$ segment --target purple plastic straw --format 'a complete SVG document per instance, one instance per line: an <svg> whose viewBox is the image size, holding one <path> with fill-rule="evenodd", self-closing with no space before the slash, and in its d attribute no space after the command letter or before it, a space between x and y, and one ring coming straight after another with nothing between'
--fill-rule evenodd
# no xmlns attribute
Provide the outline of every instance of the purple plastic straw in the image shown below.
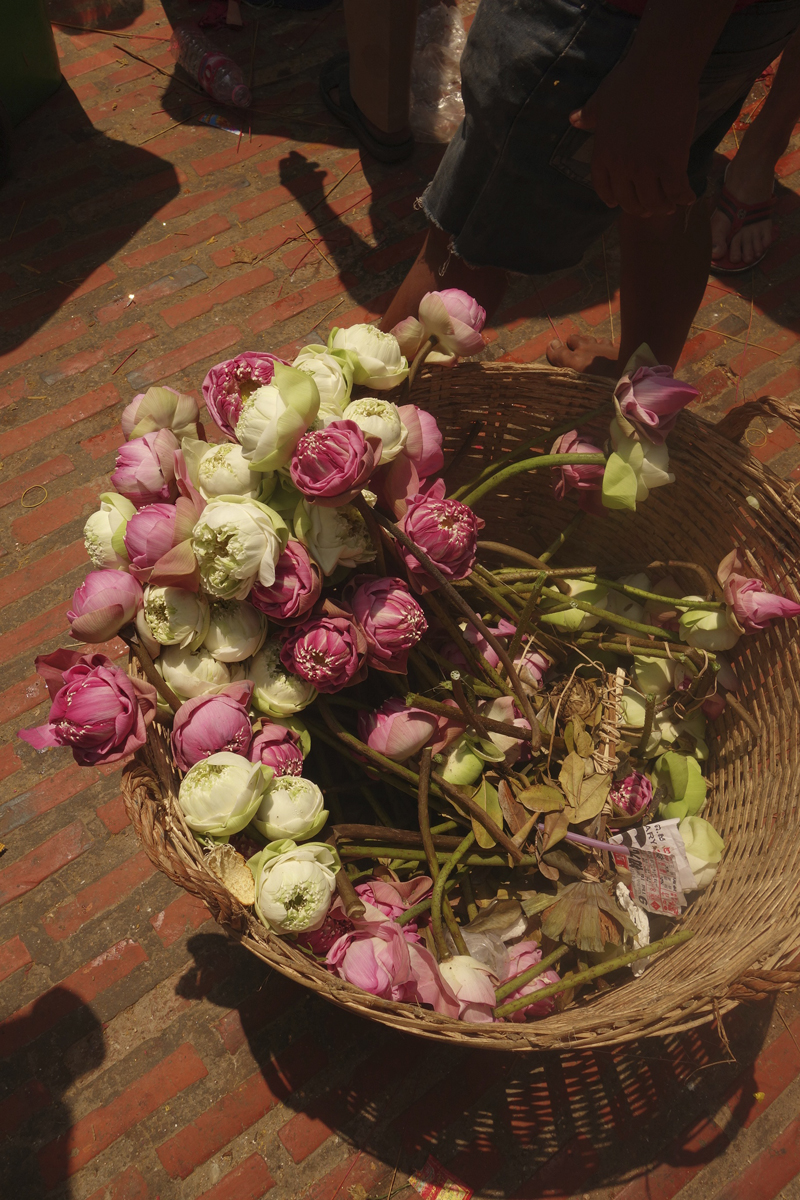
<svg viewBox="0 0 800 1200"><path fill-rule="evenodd" d="M628 856L631 854L631 849L623 844L613 844L574 833L568 832L564 835L567 840L592 848ZM537 826L540 831L544 832L544 823Z"/></svg>

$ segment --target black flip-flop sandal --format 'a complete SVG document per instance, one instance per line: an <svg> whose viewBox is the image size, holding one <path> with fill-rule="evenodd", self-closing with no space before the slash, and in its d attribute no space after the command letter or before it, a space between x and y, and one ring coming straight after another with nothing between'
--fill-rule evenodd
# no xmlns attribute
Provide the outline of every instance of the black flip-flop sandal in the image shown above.
<svg viewBox="0 0 800 1200"><path fill-rule="evenodd" d="M376 160L386 163L396 163L407 159L413 152L415 145L413 136L400 143L386 143L379 140L367 127L361 113L352 98L349 85L349 54L345 51L323 65L320 77L320 91L322 100L328 109L339 121L353 132L359 141ZM338 88L338 102L333 99L332 92Z"/></svg>

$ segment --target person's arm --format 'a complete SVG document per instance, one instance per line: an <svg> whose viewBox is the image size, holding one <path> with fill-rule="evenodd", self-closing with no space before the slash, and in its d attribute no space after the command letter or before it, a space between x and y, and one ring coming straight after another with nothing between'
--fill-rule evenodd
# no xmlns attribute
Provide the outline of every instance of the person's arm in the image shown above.
<svg viewBox="0 0 800 1200"><path fill-rule="evenodd" d="M649 0L628 54L611 72L585 106L570 118L575 127L595 132L591 175L597 194L611 207L620 206L624 211L640 217L674 212L677 206L690 204L696 199L687 179L687 166L697 110L700 75L734 6L735 0Z"/></svg>

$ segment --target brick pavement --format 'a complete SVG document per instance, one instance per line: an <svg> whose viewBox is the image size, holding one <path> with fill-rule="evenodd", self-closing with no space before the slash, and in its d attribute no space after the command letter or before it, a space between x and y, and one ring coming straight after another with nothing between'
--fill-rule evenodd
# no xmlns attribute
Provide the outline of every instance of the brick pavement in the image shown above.
<svg viewBox="0 0 800 1200"><path fill-rule="evenodd" d="M14 736L19 727L44 719L46 690L33 672L32 655L68 644L64 612L85 568L81 529L113 464L122 405L140 388L161 380L196 394L206 368L228 353L261 346L289 355L308 338L381 312L419 245L422 223L413 203L441 152L421 146L410 163L391 169L362 158L315 98L318 67L344 40L339 6L306 15L262 9L257 33L251 8L243 32L218 35L249 70L252 46L256 103L240 139L198 121L213 106L147 64L172 69L164 38L189 3L131 0L117 37L63 30L56 34L67 83L17 134L15 179L0 192L0 425L3 447L0 513L0 836L7 846L0 869L0 1177L5 1197L87 1200L361 1200L404 1191L407 1176L431 1150L483 1198L590 1197L594 1200L784 1200L800 1197L800 999L741 1009L725 1021L735 1062L712 1029L605 1053L509 1058L430 1045L360 1022L298 989L226 939L201 906L152 869L126 821L116 769L78 770L65 750L38 755ZM702 391L701 412L713 420L741 400L762 394L789 396L800 387L800 138L778 168L779 242L761 268L738 285L711 280L684 357L683 371ZM553 330L610 333L616 321L616 244L612 234L581 267L546 278L516 282L489 336L488 358L527 362L541 356ZM767 424L749 436L756 455L782 473L800 478L800 451L793 431ZM64 21L92 5L54 0L53 9Z"/></svg>

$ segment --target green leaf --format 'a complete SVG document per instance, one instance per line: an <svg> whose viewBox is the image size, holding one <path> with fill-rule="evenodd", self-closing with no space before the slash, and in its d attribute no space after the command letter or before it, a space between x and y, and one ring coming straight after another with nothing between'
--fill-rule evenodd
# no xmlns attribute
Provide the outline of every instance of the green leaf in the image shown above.
<svg viewBox="0 0 800 1200"><path fill-rule="evenodd" d="M585 766L584 761L578 754L571 752L564 760L559 776L559 780L568 801L574 808L578 807L581 791L581 786L584 776Z"/></svg>
<svg viewBox="0 0 800 1200"><path fill-rule="evenodd" d="M564 733L564 739L568 752L571 753L575 751L575 734L573 722L571 721L565 726Z"/></svg>
<svg viewBox="0 0 800 1200"><path fill-rule="evenodd" d="M603 477L602 490L602 504L609 509L626 509L635 511L638 482L635 470L617 453L612 453L607 461Z"/></svg>
<svg viewBox="0 0 800 1200"><path fill-rule="evenodd" d="M565 797L559 789L541 784L537 784L525 789L517 796L517 800L531 812L544 812L561 811L565 804Z"/></svg>
<svg viewBox="0 0 800 1200"><path fill-rule="evenodd" d="M592 819L600 813L603 807L610 790L612 778L610 774L597 774L583 779L581 789L580 802L575 819L576 823L581 823Z"/></svg>
<svg viewBox="0 0 800 1200"><path fill-rule="evenodd" d="M477 804L502 828L503 817L497 793L494 787L483 778L473 794L471 799ZM492 849L495 845L495 841L482 825L472 818L472 826L478 846L483 849Z"/></svg>

